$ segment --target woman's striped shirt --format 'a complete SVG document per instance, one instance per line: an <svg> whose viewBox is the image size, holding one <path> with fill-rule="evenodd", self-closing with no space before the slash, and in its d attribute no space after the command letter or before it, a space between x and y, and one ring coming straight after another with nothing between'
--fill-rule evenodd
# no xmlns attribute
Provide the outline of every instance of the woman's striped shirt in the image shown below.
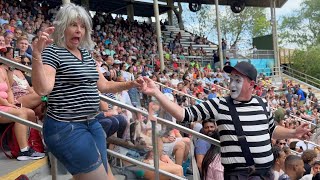
<svg viewBox="0 0 320 180"><path fill-rule="evenodd" d="M273 116L265 100L263 101L267 107L268 117L264 112L263 108L254 96L249 102L240 102L233 100L244 132L246 136L246 139L250 147L249 148L253 156L256 168L267 168L271 167L274 158L271 149L271 136L274 131L275 127ZM246 162L240 146L238 140L229 110L225 98L214 98L197 105L185 109L185 115L184 120L188 121L192 121L208 119L215 119L217 124L220 135L221 147L221 161L225 168L226 169L233 169L241 167L246 167Z"/></svg>
<svg viewBox="0 0 320 180"><path fill-rule="evenodd" d="M97 71L95 62L88 51L84 49L79 49L82 56L82 61L65 48L58 47L54 45L51 45L43 50L42 57L43 63L52 66L56 71L55 82L53 90L48 96L48 110L47 115L57 120L69 121L74 120L86 120L87 117L95 113L99 110L99 95L97 87L97 82L99 78L99 75Z"/></svg>

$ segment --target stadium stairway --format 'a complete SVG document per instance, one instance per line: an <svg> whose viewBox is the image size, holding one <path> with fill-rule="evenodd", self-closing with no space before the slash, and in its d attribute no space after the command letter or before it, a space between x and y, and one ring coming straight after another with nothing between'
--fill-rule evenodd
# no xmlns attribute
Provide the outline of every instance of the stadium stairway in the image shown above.
<svg viewBox="0 0 320 180"><path fill-rule="evenodd" d="M286 71L282 71L282 79L286 80L286 81L290 80L294 83L292 84L300 84L301 89L307 93L308 93L308 88L311 88L313 93L314 93L318 100L319 98L320 100L320 89L308 83L308 81L306 82L299 79L303 79L300 77L301 78L297 77L297 75L298 73L295 74L295 77L290 76L290 74Z"/></svg>
<svg viewBox="0 0 320 180"><path fill-rule="evenodd" d="M167 24L165 31L162 31L162 34L165 41L163 43L166 45L168 45L170 41L173 41L176 35L180 32L182 37L180 41L185 50L185 54L184 54L188 59L188 55L187 50L190 44L192 44L192 47L195 49L200 48L202 47L207 53L207 57L212 57L213 55L213 50L217 50L217 45L213 44L214 43L206 44L197 44L194 42L192 42L190 41L191 33L174 26L168 26ZM170 38L170 35L172 31L173 33L173 38Z"/></svg>

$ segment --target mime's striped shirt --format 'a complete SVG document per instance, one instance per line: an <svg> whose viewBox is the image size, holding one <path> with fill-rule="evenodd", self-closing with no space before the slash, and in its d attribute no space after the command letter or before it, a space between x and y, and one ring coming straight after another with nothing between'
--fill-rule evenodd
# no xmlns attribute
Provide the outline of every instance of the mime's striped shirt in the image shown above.
<svg viewBox="0 0 320 180"><path fill-rule="evenodd" d="M263 168L267 168L271 167L274 158L271 149L271 144L270 137L274 131L275 127L273 116L267 103L263 98L263 101L267 107L268 117L265 115L263 108L254 96L249 102L239 102L234 100L234 103L239 116L240 121L248 143L250 147L249 148L253 156L256 167ZM235 130L229 110L225 98L214 98L197 105L191 107L185 108L185 115L184 120L188 121L192 121L208 119L215 119L219 130L221 145L221 161L226 169L234 169L238 167L246 167L246 162L237 138Z"/></svg>
<svg viewBox="0 0 320 180"><path fill-rule="evenodd" d="M42 57L43 63L51 66L56 69L55 83L52 92L48 96L48 110L47 115L57 120L69 121L72 120L86 120L88 116L98 112L100 99L97 87L97 82L99 78L99 75L97 71L95 62L88 51L84 49L79 49L82 56L81 60L76 57L65 48L58 47L54 45L51 45L43 50Z"/></svg>

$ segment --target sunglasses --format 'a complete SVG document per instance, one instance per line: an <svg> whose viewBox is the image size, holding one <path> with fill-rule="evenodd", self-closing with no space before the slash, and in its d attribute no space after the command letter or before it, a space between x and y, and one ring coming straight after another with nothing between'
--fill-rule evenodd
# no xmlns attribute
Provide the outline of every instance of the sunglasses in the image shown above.
<svg viewBox="0 0 320 180"><path fill-rule="evenodd" d="M279 143L279 145L286 145L286 143Z"/></svg>

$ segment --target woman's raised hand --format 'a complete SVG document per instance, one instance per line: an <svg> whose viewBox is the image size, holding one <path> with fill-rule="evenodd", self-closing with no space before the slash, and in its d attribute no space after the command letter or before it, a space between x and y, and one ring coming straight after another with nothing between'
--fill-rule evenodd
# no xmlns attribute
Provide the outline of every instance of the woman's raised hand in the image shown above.
<svg viewBox="0 0 320 180"><path fill-rule="evenodd" d="M53 42L53 39L50 38L50 36L54 31L54 27L50 27L46 28L42 33L41 31L38 42L34 45L33 54L36 55L40 55L42 51L43 51L45 47Z"/></svg>

